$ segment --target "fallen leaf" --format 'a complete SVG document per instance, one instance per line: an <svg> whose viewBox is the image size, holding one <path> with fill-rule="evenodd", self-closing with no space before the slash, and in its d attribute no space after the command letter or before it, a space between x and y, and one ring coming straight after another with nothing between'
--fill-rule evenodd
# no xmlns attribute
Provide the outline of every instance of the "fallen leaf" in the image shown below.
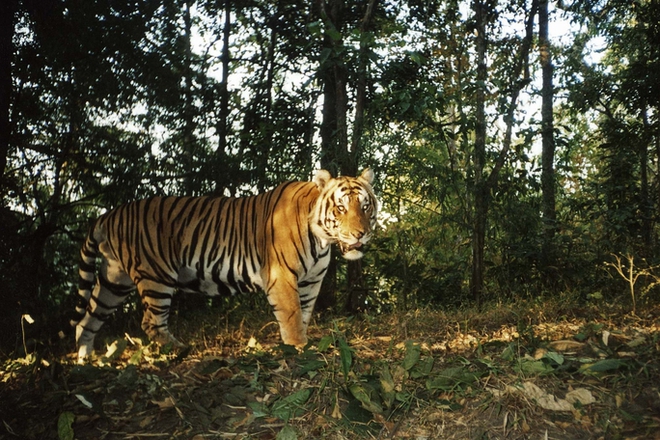
<svg viewBox="0 0 660 440"><path fill-rule="evenodd" d="M336 396L331 417L338 420L342 419L342 416L339 405L339 400Z"/></svg>
<svg viewBox="0 0 660 440"><path fill-rule="evenodd" d="M548 350L544 348L537 348L539 349L535 350L533 357L535 360L539 360L543 358L548 352Z"/></svg>
<svg viewBox="0 0 660 440"><path fill-rule="evenodd" d="M160 409L163 410L175 407L175 403L172 397L170 396L169 396L164 399L160 401L156 400L152 400L151 402L159 406Z"/></svg>
<svg viewBox="0 0 660 440"><path fill-rule="evenodd" d="M584 388L578 388L566 393L565 400L572 404L578 403L578 402L582 405L588 405L597 402L593 395L590 391Z"/></svg>
<svg viewBox="0 0 660 440"><path fill-rule="evenodd" d="M574 351L579 350L583 348L585 344L581 342L569 340L560 340L554 341L549 343L548 346L554 350L563 352L568 351Z"/></svg>
<svg viewBox="0 0 660 440"><path fill-rule="evenodd" d="M605 346L608 346L610 332L606 330L603 330L602 335L602 341Z"/></svg>
<svg viewBox="0 0 660 440"><path fill-rule="evenodd" d="M85 396L81 394L75 394L75 397L85 406L90 409L92 409L94 406L92 402Z"/></svg>
<svg viewBox="0 0 660 440"><path fill-rule="evenodd" d="M524 382L520 390L524 396L531 400L535 401L538 405L544 409L555 411L572 411L575 407L570 403L563 399L560 399L555 396L544 391L536 385L531 382Z"/></svg>
<svg viewBox="0 0 660 440"><path fill-rule="evenodd" d="M637 353L633 352L620 351L616 353L618 357L625 358L623 357L632 358L637 357Z"/></svg>
<svg viewBox="0 0 660 440"><path fill-rule="evenodd" d="M139 427L143 429L147 427L153 422L154 418L154 416L147 416L142 419L141 419L139 423L138 422Z"/></svg>

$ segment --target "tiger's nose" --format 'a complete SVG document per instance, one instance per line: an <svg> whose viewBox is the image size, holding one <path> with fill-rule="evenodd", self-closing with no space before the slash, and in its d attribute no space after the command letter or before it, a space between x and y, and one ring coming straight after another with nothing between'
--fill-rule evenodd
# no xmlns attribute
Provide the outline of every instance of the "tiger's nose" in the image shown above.
<svg viewBox="0 0 660 440"><path fill-rule="evenodd" d="M357 238L357 239L361 239L365 234L364 231L355 231L354 233L353 231L353 236Z"/></svg>

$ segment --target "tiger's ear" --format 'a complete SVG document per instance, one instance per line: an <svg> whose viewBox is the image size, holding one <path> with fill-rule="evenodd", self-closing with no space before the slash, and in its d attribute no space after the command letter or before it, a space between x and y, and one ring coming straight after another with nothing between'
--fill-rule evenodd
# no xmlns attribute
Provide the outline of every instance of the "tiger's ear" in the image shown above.
<svg viewBox="0 0 660 440"><path fill-rule="evenodd" d="M323 189L327 183L332 178L330 173L327 171L322 169L317 171L315 175L313 180L316 184L319 190Z"/></svg>
<svg viewBox="0 0 660 440"><path fill-rule="evenodd" d="M372 169L368 168L361 173L360 179L365 180L367 183L372 184L374 179L374 173Z"/></svg>

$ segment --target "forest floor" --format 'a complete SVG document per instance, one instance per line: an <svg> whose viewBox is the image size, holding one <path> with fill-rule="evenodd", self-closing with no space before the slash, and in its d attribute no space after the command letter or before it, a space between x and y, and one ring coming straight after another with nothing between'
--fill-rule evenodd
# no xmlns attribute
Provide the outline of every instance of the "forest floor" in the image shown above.
<svg viewBox="0 0 660 440"><path fill-rule="evenodd" d="M492 306L486 311L461 310L449 312L419 310L406 313L329 319L313 323L310 329L311 345L301 353L279 343L278 329L268 313L243 312L243 320L206 312L173 321L172 330L192 346L183 352L168 355L132 335L109 340L108 351L84 365L77 365L72 354L56 356L53 350L20 358L5 358L0 365L0 439L408 439L660 439L660 306L650 306L634 314L603 305L568 308L558 299ZM68 351L73 349L73 340L67 340Z"/></svg>

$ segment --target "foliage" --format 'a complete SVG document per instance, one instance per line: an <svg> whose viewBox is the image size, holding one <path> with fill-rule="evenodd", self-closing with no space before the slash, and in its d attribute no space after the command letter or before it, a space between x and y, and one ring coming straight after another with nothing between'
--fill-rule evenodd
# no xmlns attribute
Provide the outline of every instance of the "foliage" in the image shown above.
<svg viewBox="0 0 660 440"><path fill-rule="evenodd" d="M654 414L658 407L658 350L654 319L642 319L613 310L588 309L560 320L562 300L489 307L487 314L465 309L448 314L425 310L383 315L363 320L336 319L312 330L317 338L303 352L273 342L278 336L258 319L246 319L246 325L229 332L205 333L211 329L196 328L188 337L195 345L180 355L163 353L133 337L111 338L106 352L87 365L73 365L72 360L54 355L7 359L0 368L1 398L6 404L3 420L6 431L22 438L88 438L147 435L251 438L268 434L271 438L371 438L375 436L464 438L478 435L495 438L562 437L579 438L597 435L608 437L649 435L657 428ZM216 319L208 314L199 316L197 322ZM604 316L622 316L614 322Z"/></svg>

